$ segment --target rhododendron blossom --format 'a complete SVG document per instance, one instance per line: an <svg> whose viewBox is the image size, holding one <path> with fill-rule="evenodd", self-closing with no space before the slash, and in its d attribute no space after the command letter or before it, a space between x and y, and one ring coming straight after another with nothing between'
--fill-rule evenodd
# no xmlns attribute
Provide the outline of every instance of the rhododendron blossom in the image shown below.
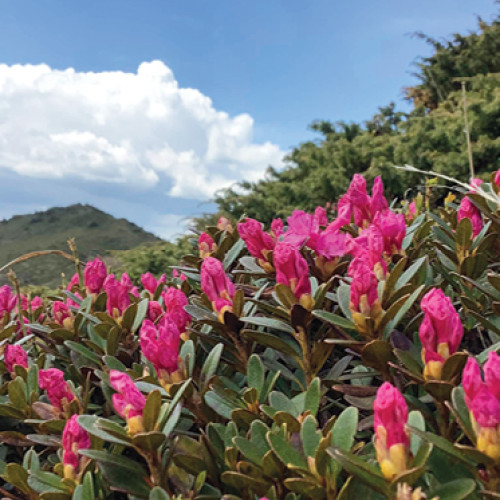
<svg viewBox="0 0 500 500"><path fill-rule="evenodd" d="M104 286L107 296L107 301L106 306L109 315L115 318L121 317L126 308L130 305L130 299L127 286L118 281L113 274L109 274L105 281Z"/></svg>
<svg viewBox="0 0 500 500"><path fill-rule="evenodd" d="M80 450L89 449L91 446L91 442L89 434L78 424L78 415L73 415L66 423L62 435L62 442L63 454L62 458L64 478L74 480L81 471L80 463L85 460L79 453Z"/></svg>
<svg viewBox="0 0 500 500"><path fill-rule="evenodd" d="M218 221L217 224L217 228L221 231L226 231L231 233L233 232L233 228L231 223L230 220L223 216L221 216Z"/></svg>
<svg viewBox="0 0 500 500"><path fill-rule="evenodd" d="M127 423L128 433L132 435L144 431L143 420L143 412L146 402L144 395L138 389L130 377L126 374L117 370L110 370L110 384L117 393L112 396L113 405L116 411L121 417L125 419Z"/></svg>
<svg viewBox="0 0 500 500"><path fill-rule="evenodd" d="M190 315L185 311L185 307L189 304L187 297L181 290L175 287L168 287L162 294L162 296L168 317L175 323L181 335L185 334L192 320Z"/></svg>
<svg viewBox="0 0 500 500"><path fill-rule="evenodd" d="M406 226L404 214L397 214L389 209L376 213L372 223L378 228L383 238L384 244L384 251L387 256L401 252L403 240L406 234Z"/></svg>
<svg viewBox="0 0 500 500"><path fill-rule="evenodd" d="M406 426L408 418L408 408L403 396L396 388L386 381L378 390L376 396L374 403L374 415L375 447L378 461L383 475L389 480L402 473L407 469L409 453L409 436L406 430Z"/></svg>
<svg viewBox="0 0 500 500"><path fill-rule="evenodd" d="M6 315L11 313L15 307L17 301L17 297L13 294L9 285L5 285L0 288L0 320Z"/></svg>
<svg viewBox="0 0 500 500"><path fill-rule="evenodd" d="M141 282L144 289L148 291L153 295L160 284L166 283L166 276L164 273L158 280L154 277L152 273L148 272L141 275Z"/></svg>
<svg viewBox="0 0 500 500"><path fill-rule="evenodd" d="M232 311L232 302L235 292L235 287L225 273L223 265L219 260L212 257L207 257L203 262L201 268L201 286L202 290L207 296L212 303L214 310L218 315L219 319L222 323L225 311Z"/></svg>
<svg viewBox="0 0 500 500"><path fill-rule="evenodd" d="M303 307L310 309L313 307L313 301L311 295L311 287L309 279L309 271L307 263L298 250L288 243L281 242L276 245L273 257L276 270L276 282L288 286L292 291Z"/></svg>
<svg viewBox="0 0 500 500"><path fill-rule="evenodd" d="M483 227L483 223L481 213L477 207L473 205L471 201L468 197L464 197L461 201L459 208L457 212L457 222L459 222L463 219L466 218L470 219L472 226L472 232L474 237L478 235Z"/></svg>
<svg viewBox="0 0 500 500"><path fill-rule="evenodd" d="M68 384L64 379L64 373L60 370L56 368L50 368L45 370L40 370L38 379L39 383L39 387L47 392L47 396L51 404L60 411L64 411L67 404L74 400L76 397L71 391Z"/></svg>
<svg viewBox="0 0 500 500"><path fill-rule="evenodd" d="M215 242L211 236L207 232L202 232L198 239L198 245L200 258L204 259L212 255L217 250L217 246Z"/></svg>
<svg viewBox="0 0 500 500"><path fill-rule="evenodd" d="M4 360L5 366L8 372L12 374L14 373L14 367L17 365L21 366L27 369L28 367L28 358L26 352L21 345L15 344L13 345L7 345L7 346L4 352Z"/></svg>
<svg viewBox="0 0 500 500"><path fill-rule="evenodd" d="M106 264L98 258L97 258L92 261L89 261L86 265L84 272L84 284L87 289L90 293L99 293L102 291L107 274Z"/></svg>
<svg viewBox="0 0 500 500"><path fill-rule="evenodd" d="M450 298L446 296L441 289L434 288L425 295L421 301L421 308L424 313L424 318L419 329L419 336L422 343L422 358L425 364L424 375L426 379L440 379L443 365L448 358L457 351L463 336L463 327L459 315L453 306Z"/></svg>
<svg viewBox="0 0 500 500"><path fill-rule="evenodd" d="M484 367L484 382L483 382L479 366L474 358L470 356L463 372L462 379L466 403L470 413L471 422L477 439L476 446L478 450L486 454L496 462L500 464L500 356L495 352L490 352Z"/></svg>

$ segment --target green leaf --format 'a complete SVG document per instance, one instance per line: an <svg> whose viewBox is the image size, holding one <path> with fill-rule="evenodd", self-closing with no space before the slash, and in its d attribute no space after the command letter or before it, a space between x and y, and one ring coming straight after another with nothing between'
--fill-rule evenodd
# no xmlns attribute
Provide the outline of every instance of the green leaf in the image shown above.
<svg viewBox="0 0 500 500"><path fill-rule="evenodd" d="M252 354L249 359L247 369L247 378L248 386L256 389L259 396L261 395L261 392L264 386L265 379L264 366L258 355Z"/></svg>
<svg viewBox="0 0 500 500"><path fill-rule="evenodd" d="M336 314L322 310L315 310L311 313L319 319L326 322L347 330L356 330L355 324L350 320Z"/></svg>
<svg viewBox="0 0 500 500"><path fill-rule="evenodd" d="M143 424L146 431L151 431L155 429L160 411L161 405L161 394L159 390L156 390L149 393L146 400L146 404L144 408L143 415Z"/></svg>
<svg viewBox="0 0 500 500"><path fill-rule="evenodd" d="M247 339L254 341L264 346L269 347L278 351L284 354L290 355L295 357L300 356L300 350L298 344L292 340L293 344L287 342L282 339L276 335L250 330L242 330L241 335Z"/></svg>
<svg viewBox="0 0 500 500"><path fill-rule="evenodd" d="M308 388L305 394L304 405L304 412L309 411L314 417L319 409L320 397L321 397L320 390L320 378L315 378L311 383Z"/></svg>
<svg viewBox="0 0 500 500"><path fill-rule="evenodd" d="M425 429L425 421L423 415L419 411L415 410L409 413L408 421L408 425L416 428L423 432ZM411 442L410 446L412 454L415 456L417 453L421 445L421 438L416 435L412 433L411 436Z"/></svg>
<svg viewBox="0 0 500 500"><path fill-rule="evenodd" d="M465 499L476 490L476 484L474 480L466 478L463 479L458 479L441 485L428 494L428 498L432 498L436 497L440 500L460 500Z"/></svg>
<svg viewBox="0 0 500 500"><path fill-rule="evenodd" d="M304 420L302 424L301 431L301 439L305 455L311 457L315 457L315 455L322 437L321 433L318 429L318 425L316 419L312 415L308 415Z"/></svg>
<svg viewBox="0 0 500 500"><path fill-rule="evenodd" d="M267 440L277 457L284 463L287 468L297 468L305 470L309 470L307 463L304 457L281 436L276 434L272 434L271 431L267 435Z"/></svg>
<svg viewBox="0 0 500 500"><path fill-rule="evenodd" d="M397 290L409 282L413 277L419 270L426 260L428 256L423 256L415 261L399 278L396 283L394 288Z"/></svg>
<svg viewBox="0 0 500 500"><path fill-rule="evenodd" d="M216 372L224 346L221 342L213 348L207 357L205 361L201 370L201 378L206 384L210 379Z"/></svg>
<svg viewBox="0 0 500 500"><path fill-rule="evenodd" d="M78 417L78 422L81 427L92 435L106 441L126 446L131 446L131 440L126 434L125 430L112 422L108 421L108 423L112 424L118 428L116 433L111 434L111 433L102 428L102 424L106 421L93 415L82 415ZM117 437L118 429L120 429L124 436Z"/></svg>
<svg viewBox="0 0 500 500"><path fill-rule="evenodd" d="M399 309L394 318L387 325L384 331L384 337L387 337L398 325L405 315L413 305L418 298L425 286L425 283L416 289L410 296L406 301L403 306Z"/></svg>
<svg viewBox="0 0 500 500"><path fill-rule="evenodd" d="M170 496L168 494L165 490L158 486L153 488L150 492L149 496L149 500L170 500Z"/></svg>
<svg viewBox="0 0 500 500"><path fill-rule="evenodd" d="M265 317L257 317L253 316L251 317L244 317L240 318L242 322L258 326L263 326L273 330L277 330L285 332L294 335L295 333L294 329L289 325L279 320L271 318Z"/></svg>
<svg viewBox="0 0 500 500"><path fill-rule="evenodd" d="M223 417L229 420L231 419L231 414L234 408L231 403L216 393L212 391L208 391L204 396L205 403L217 413Z"/></svg>
<svg viewBox="0 0 500 500"><path fill-rule="evenodd" d="M28 407L27 398L26 385L24 381L21 377L17 377L8 383L7 387L10 401L15 408L19 410L23 411Z"/></svg>
<svg viewBox="0 0 500 500"><path fill-rule="evenodd" d="M262 460L265 454L268 450L268 447L259 446L255 443L244 438L239 436L233 437L233 443L244 456L248 460L260 466L262 464Z"/></svg>
<svg viewBox="0 0 500 500"><path fill-rule="evenodd" d="M28 484L31 488L39 493L52 492L61 492L70 493L71 489L67 485L62 482L61 477L49 472L46 472L39 470L30 473L28 480Z"/></svg>
<svg viewBox="0 0 500 500"><path fill-rule="evenodd" d="M337 290L337 298L339 306L342 312L346 318L352 320L352 315L349 307L350 299L350 285L340 285Z"/></svg>
<svg viewBox="0 0 500 500"><path fill-rule="evenodd" d="M152 432L147 432L135 434L132 438L132 442L134 446L142 450L149 452L154 452L161 446L162 446L166 439L166 435L161 432L155 431L150 431Z"/></svg>
<svg viewBox="0 0 500 500"><path fill-rule="evenodd" d="M82 356L86 359L97 365L101 365L101 358L96 354L92 351L86 347L73 341L65 341L64 344L71 350Z"/></svg>
<svg viewBox="0 0 500 500"><path fill-rule="evenodd" d="M131 332L133 333L137 331L141 325L147 313L149 300L148 299L144 299L138 303L137 306L137 311L131 328Z"/></svg>
<svg viewBox="0 0 500 500"><path fill-rule="evenodd" d="M274 391L269 394L269 402L273 409L276 411L286 412L290 414L294 417L298 417L301 412L297 405L284 394L282 392Z"/></svg>

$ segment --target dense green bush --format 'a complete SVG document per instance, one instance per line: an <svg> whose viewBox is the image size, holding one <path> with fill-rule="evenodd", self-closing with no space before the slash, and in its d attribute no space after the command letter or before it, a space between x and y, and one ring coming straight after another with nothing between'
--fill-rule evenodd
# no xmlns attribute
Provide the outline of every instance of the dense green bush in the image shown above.
<svg viewBox="0 0 500 500"><path fill-rule="evenodd" d="M67 288L48 298L23 297L12 274L13 287L0 288L0 375L0 490L5 498L48 499L253 499L433 499L448 500L498 498L500 487L500 339L500 248L499 173L491 183L465 185L461 201L451 194L437 212L427 211L428 200L420 196L408 205L389 208L379 178L369 196L364 179L356 175L339 202L335 220L320 206L311 214L295 211L286 223L276 218L267 232L256 219L240 220L236 227L224 218L199 236L199 254L185 256L181 267L158 278L145 273L139 290L125 273L118 280L98 258L79 268Z"/></svg>

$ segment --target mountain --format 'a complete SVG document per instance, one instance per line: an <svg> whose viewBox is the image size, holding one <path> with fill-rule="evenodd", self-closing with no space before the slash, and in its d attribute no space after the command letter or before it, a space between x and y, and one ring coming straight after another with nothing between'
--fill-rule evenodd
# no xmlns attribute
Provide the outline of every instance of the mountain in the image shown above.
<svg viewBox="0 0 500 500"><path fill-rule="evenodd" d="M48 250L57 249L69 252L67 241L71 238L75 239L80 259L84 261L99 255L104 255L111 250L127 250L142 244L162 241L161 239L123 218L118 219L90 205L75 204L67 207L55 207L46 211L23 215L17 215L7 220L0 221L0 267L21 255L38 250ZM61 272L65 273L68 280L74 272L74 265L68 260L56 255L37 257L12 266L21 284L46 285L55 289L61 282ZM8 281L4 272L0 277L2 284Z"/></svg>

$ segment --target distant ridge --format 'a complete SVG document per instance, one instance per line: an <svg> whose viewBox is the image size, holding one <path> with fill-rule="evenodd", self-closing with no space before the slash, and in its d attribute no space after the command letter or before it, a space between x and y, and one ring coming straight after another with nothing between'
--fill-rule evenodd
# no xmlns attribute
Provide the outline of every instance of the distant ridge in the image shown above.
<svg viewBox="0 0 500 500"><path fill-rule="evenodd" d="M0 220L0 267L23 254L38 250L58 249L68 251L67 239L75 238L81 261L99 255L104 255L110 250L126 250L145 243L162 241L161 239L123 218L118 219L90 205L82 204L75 204L65 207L55 207L45 211L22 215L17 215L7 220ZM74 271L72 263L59 256L41 256L13 266L21 284L45 285L56 288L61 282L61 271L70 278ZM2 284L7 281L4 273L0 278Z"/></svg>

